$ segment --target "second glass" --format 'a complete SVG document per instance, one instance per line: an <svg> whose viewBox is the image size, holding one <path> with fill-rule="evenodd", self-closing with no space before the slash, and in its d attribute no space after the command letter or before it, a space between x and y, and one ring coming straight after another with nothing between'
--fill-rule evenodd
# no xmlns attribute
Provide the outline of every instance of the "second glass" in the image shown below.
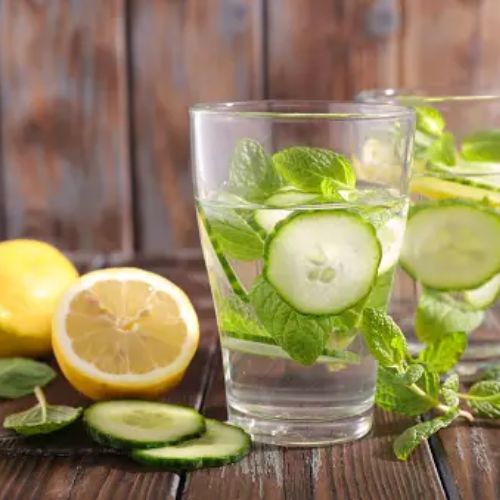
<svg viewBox="0 0 500 500"><path fill-rule="evenodd" d="M402 242L409 200L407 193L414 121L413 111L405 107L321 102L264 102L200 105L191 110L196 203L202 244L213 294L221 340L229 420L249 431L257 441L292 446L321 445L360 438L371 429L376 367L358 331L359 318L365 307L386 309ZM372 159L368 165L360 162L368 141L378 139L394 152L391 161Z"/></svg>

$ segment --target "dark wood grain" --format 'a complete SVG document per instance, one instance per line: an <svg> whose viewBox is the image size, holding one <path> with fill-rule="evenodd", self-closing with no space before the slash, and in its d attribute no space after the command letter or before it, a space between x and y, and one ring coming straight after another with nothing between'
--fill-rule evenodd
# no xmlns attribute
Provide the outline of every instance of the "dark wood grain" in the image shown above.
<svg viewBox="0 0 500 500"><path fill-rule="evenodd" d="M6 0L0 3L0 52L3 174L5 183L5 200L7 237L34 237L49 240L68 252L130 252L131 238L127 133L128 125L126 95L125 61L124 0L108 0L104 2L83 2L76 0L33 1L29 0Z"/></svg>
<svg viewBox="0 0 500 500"><path fill-rule="evenodd" d="M133 108L133 130L137 192L139 199L137 219L140 227L140 245L142 250L152 253L164 253L166 249L177 249L199 245L196 230L189 164L189 128L188 107L195 102L221 100L242 100L260 97L262 93L261 60L261 0L234 0L230 2L223 0L131 0L131 25Z"/></svg>
<svg viewBox="0 0 500 500"><path fill-rule="evenodd" d="M348 99L365 87L398 85L398 41L400 34L400 9L398 1L372 0L318 0L314 2L304 2L300 0L275 0L268 2L269 74L269 97L277 98Z"/></svg>
<svg viewBox="0 0 500 500"><path fill-rule="evenodd" d="M446 499L428 444L422 445L406 463L395 459L391 445L394 438L412 423L409 419L401 418L376 410L374 430L367 438L351 443L315 449L286 449L256 444L250 456L237 464L217 469L199 471L190 475L185 485L184 498L193 500L201 498L234 499L319 499L363 499L367 498L382 499L402 498L407 499ZM208 393L203 405L203 411L206 415L221 418L225 417L223 374L220 360L216 356L216 366Z"/></svg>

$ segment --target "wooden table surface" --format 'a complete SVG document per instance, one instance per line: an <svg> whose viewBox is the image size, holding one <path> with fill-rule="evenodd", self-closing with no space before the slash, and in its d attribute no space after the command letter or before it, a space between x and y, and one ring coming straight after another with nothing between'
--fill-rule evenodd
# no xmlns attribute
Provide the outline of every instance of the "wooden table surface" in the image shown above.
<svg viewBox="0 0 500 500"><path fill-rule="evenodd" d="M322 499L398 499L445 499L500 500L500 424L492 422L479 422L471 426L460 423L442 431L427 444L422 445L407 462L396 461L392 453L391 442L412 420L376 410L374 429L366 438L352 443L313 449L285 449L272 446L255 445L250 455L238 464L185 474L147 470L114 453L94 447L80 426L50 440L51 450L41 441L27 441L0 430L0 499L146 499L240 500L247 499L291 499L295 500ZM200 348L182 383L167 397L168 401L196 406L205 416L225 418L225 406L223 376L216 327L205 270L201 260L194 258L137 263L166 276L182 286L192 299L200 317L202 336ZM85 399L73 391L60 375L47 389L48 400L55 403L86 404ZM0 421L7 414L33 405L31 396L15 401L0 402Z"/></svg>

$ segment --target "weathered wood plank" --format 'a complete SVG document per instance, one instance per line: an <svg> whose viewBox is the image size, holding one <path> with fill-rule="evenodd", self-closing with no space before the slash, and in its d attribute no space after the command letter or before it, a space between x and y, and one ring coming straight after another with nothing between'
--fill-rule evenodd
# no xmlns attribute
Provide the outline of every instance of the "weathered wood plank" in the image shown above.
<svg viewBox="0 0 500 500"><path fill-rule="evenodd" d="M439 437L432 443L435 459L445 463L451 475L446 479L451 482L459 496L463 500L495 500L500 498L500 425L497 421L480 420L475 424L458 423L439 432Z"/></svg>
<svg viewBox="0 0 500 500"><path fill-rule="evenodd" d="M131 250L132 234L130 219L127 100L126 96L124 0L109 0L105 2L82 2L78 0L59 0L35 2L28 0L4 0L0 6L0 53L3 165L8 237L29 236L48 240L67 251L92 252L127 252Z"/></svg>
<svg viewBox="0 0 500 500"><path fill-rule="evenodd" d="M304 2L300 0L275 0L268 2L269 74L269 98L348 99L364 88L396 85L398 81L399 61L398 43L401 11L398 2L394 0L318 0L314 2Z"/></svg>
<svg viewBox="0 0 500 500"><path fill-rule="evenodd" d="M242 100L260 97L262 93L261 58L261 0L167 0L131 0L131 30L134 114L133 127L137 187L140 203L138 207L141 249L150 253L164 253L166 249L170 250L199 245L196 229L189 164L188 141L189 134L188 107L195 102L221 100Z"/></svg>
<svg viewBox="0 0 500 500"><path fill-rule="evenodd" d="M408 419L401 418L376 410L374 430L369 436L356 442L316 449L283 449L270 446L256 445L249 457L237 464L217 469L199 471L187 476L183 498L191 500L200 498L235 499L316 499L320 500L344 498L358 499L365 498L383 499L388 498L399 498L419 500L423 498L446 499L428 444L423 444L407 462L397 461L392 452L391 444L394 438L411 423ZM220 358L216 357L217 363L203 408L204 414L220 418L225 417L225 405L223 375Z"/></svg>
<svg viewBox="0 0 500 500"><path fill-rule="evenodd" d="M495 35L499 18L498 3L494 0L477 1L445 0L438 2L431 0L422 0L418 2L411 0L404 0L404 36L402 48L402 85L408 87L433 87L486 85L494 87L500 76L500 68L498 64L498 39Z"/></svg>

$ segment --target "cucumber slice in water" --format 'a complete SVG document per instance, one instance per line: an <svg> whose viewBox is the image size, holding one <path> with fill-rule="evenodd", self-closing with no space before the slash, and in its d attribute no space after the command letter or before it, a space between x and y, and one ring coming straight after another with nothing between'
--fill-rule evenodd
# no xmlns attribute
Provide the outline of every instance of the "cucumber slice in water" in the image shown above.
<svg viewBox="0 0 500 500"><path fill-rule="evenodd" d="M250 452L251 439L248 434L238 427L210 419L206 419L206 432L200 437L177 445L151 449L134 450L130 456L137 461L152 466L157 466L179 470L193 470L205 467L214 467L238 461Z"/></svg>
<svg viewBox="0 0 500 500"><path fill-rule="evenodd" d="M382 258L379 267L378 274L381 275L395 266L399 259L400 254L403 242L403 238L405 229L405 219L399 216L395 216L388 220L384 225L377 229L377 235L382 247Z"/></svg>
<svg viewBox="0 0 500 500"><path fill-rule="evenodd" d="M264 260L264 275L280 295L291 307L304 314L322 315L339 313L353 306L368 294L376 278L381 256L381 248L374 227L359 215L342 209L336 210L319 210L296 213L277 225L266 244Z"/></svg>
<svg viewBox="0 0 500 500"><path fill-rule="evenodd" d="M258 226L264 230L268 234L272 232L277 223L289 216L292 212L291 210L277 209L260 209L255 211L254 219Z"/></svg>
<svg viewBox="0 0 500 500"><path fill-rule="evenodd" d="M480 287L473 290L468 290L464 292L464 297L467 302L473 306L480 309L485 309L493 305L497 301L500 296L500 274L497 275Z"/></svg>
<svg viewBox="0 0 500 500"><path fill-rule="evenodd" d="M424 285L437 290L448 291L469 290L483 285L500 271L500 215L489 209L458 200L454 201L422 203L415 208L408 220L401 258L402 265L409 274Z"/></svg>
<svg viewBox="0 0 500 500"><path fill-rule="evenodd" d="M291 189L284 189L277 192L268 198L265 203L270 206L279 208L283 208L297 206L306 204L310 203L314 201L318 198L318 195L313 193L307 193Z"/></svg>
<svg viewBox="0 0 500 500"><path fill-rule="evenodd" d="M152 448L180 442L201 435L205 430L205 420L197 411L191 408L157 402L151 402L135 400L114 400L116 401L99 402L94 404L84 411L84 421L92 437L98 442L104 445L119 449Z"/></svg>

